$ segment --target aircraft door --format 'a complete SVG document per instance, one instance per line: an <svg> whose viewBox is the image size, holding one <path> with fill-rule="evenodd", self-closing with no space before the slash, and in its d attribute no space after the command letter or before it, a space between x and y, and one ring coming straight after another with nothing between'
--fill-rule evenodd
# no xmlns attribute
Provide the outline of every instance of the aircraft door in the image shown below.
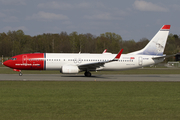
<svg viewBox="0 0 180 120"><path fill-rule="evenodd" d="M76 65L77 62L77 58L74 58L74 62Z"/></svg>
<svg viewBox="0 0 180 120"><path fill-rule="evenodd" d="M74 61L75 64L80 64L82 61L82 59L80 58L75 58Z"/></svg>
<svg viewBox="0 0 180 120"><path fill-rule="evenodd" d="M139 66L142 66L143 64L143 60L141 55L139 58Z"/></svg>
<svg viewBox="0 0 180 120"><path fill-rule="evenodd" d="M22 58L22 64L27 64L27 55L23 55Z"/></svg>

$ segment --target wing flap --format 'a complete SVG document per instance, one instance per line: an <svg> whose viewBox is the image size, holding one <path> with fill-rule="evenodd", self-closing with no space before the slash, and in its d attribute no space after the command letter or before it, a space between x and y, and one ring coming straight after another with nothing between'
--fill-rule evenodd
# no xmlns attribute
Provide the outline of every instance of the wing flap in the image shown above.
<svg viewBox="0 0 180 120"><path fill-rule="evenodd" d="M80 70L84 71L88 70L91 71L95 71L96 69L104 66L105 62L95 62L97 63L93 63L83 64L79 66L78 66Z"/></svg>

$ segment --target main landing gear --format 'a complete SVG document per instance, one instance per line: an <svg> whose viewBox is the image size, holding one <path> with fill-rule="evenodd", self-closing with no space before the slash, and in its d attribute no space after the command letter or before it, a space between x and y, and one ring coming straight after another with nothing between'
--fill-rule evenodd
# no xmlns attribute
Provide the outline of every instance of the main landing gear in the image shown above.
<svg viewBox="0 0 180 120"><path fill-rule="evenodd" d="M91 77L91 73L88 71L87 71L83 74L87 77Z"/></svg>

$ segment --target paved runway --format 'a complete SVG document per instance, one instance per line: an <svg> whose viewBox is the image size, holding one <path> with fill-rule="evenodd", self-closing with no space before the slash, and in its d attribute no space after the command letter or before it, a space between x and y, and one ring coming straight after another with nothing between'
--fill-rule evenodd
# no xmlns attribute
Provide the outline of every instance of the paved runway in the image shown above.
<svg viewBox="0 0 180 120"><path fill-rule="evenodd" d="M169 75L165 74L166 75L161 74L155 75L148 74L148 75L141 74L135 75L119 75L115 74L111 75L94 75L91 77L84 77L84 75L80 74L75 75L77 74L70 75L66 74L23 74L23 76L19 76L18 74L0 74L0 81L168 81L180 81L180 75L172 75L174 74Z"/></svg>

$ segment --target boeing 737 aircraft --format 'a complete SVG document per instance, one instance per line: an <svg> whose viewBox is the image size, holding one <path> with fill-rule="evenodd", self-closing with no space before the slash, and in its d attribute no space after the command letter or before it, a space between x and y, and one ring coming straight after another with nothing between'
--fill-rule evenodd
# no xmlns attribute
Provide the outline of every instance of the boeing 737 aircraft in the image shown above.
<svg viewBox="0 0 180 120"><path fill-rule="evenodd" d="M84 71L84 75L88 77L92 76L91 75L90 71L94 71L105 70L103 71L120 70L131 69L138 68L155 64L162 62L165 59L166 55L163 55L166 43L170 28L170 25L164 25L157 33L147 45L142 49L141 50L126 54L122 54L123 49L122 48L118 54L113 54L106 52L106 50L101 54L94 54L80 53L76 54L68 53L33 53L17 55L11 58L3 63L5 66L12 68L14 71L18 71L20 76L22 75L21 70L59 70L61 73L68 74L83 72Z"/></svg>

